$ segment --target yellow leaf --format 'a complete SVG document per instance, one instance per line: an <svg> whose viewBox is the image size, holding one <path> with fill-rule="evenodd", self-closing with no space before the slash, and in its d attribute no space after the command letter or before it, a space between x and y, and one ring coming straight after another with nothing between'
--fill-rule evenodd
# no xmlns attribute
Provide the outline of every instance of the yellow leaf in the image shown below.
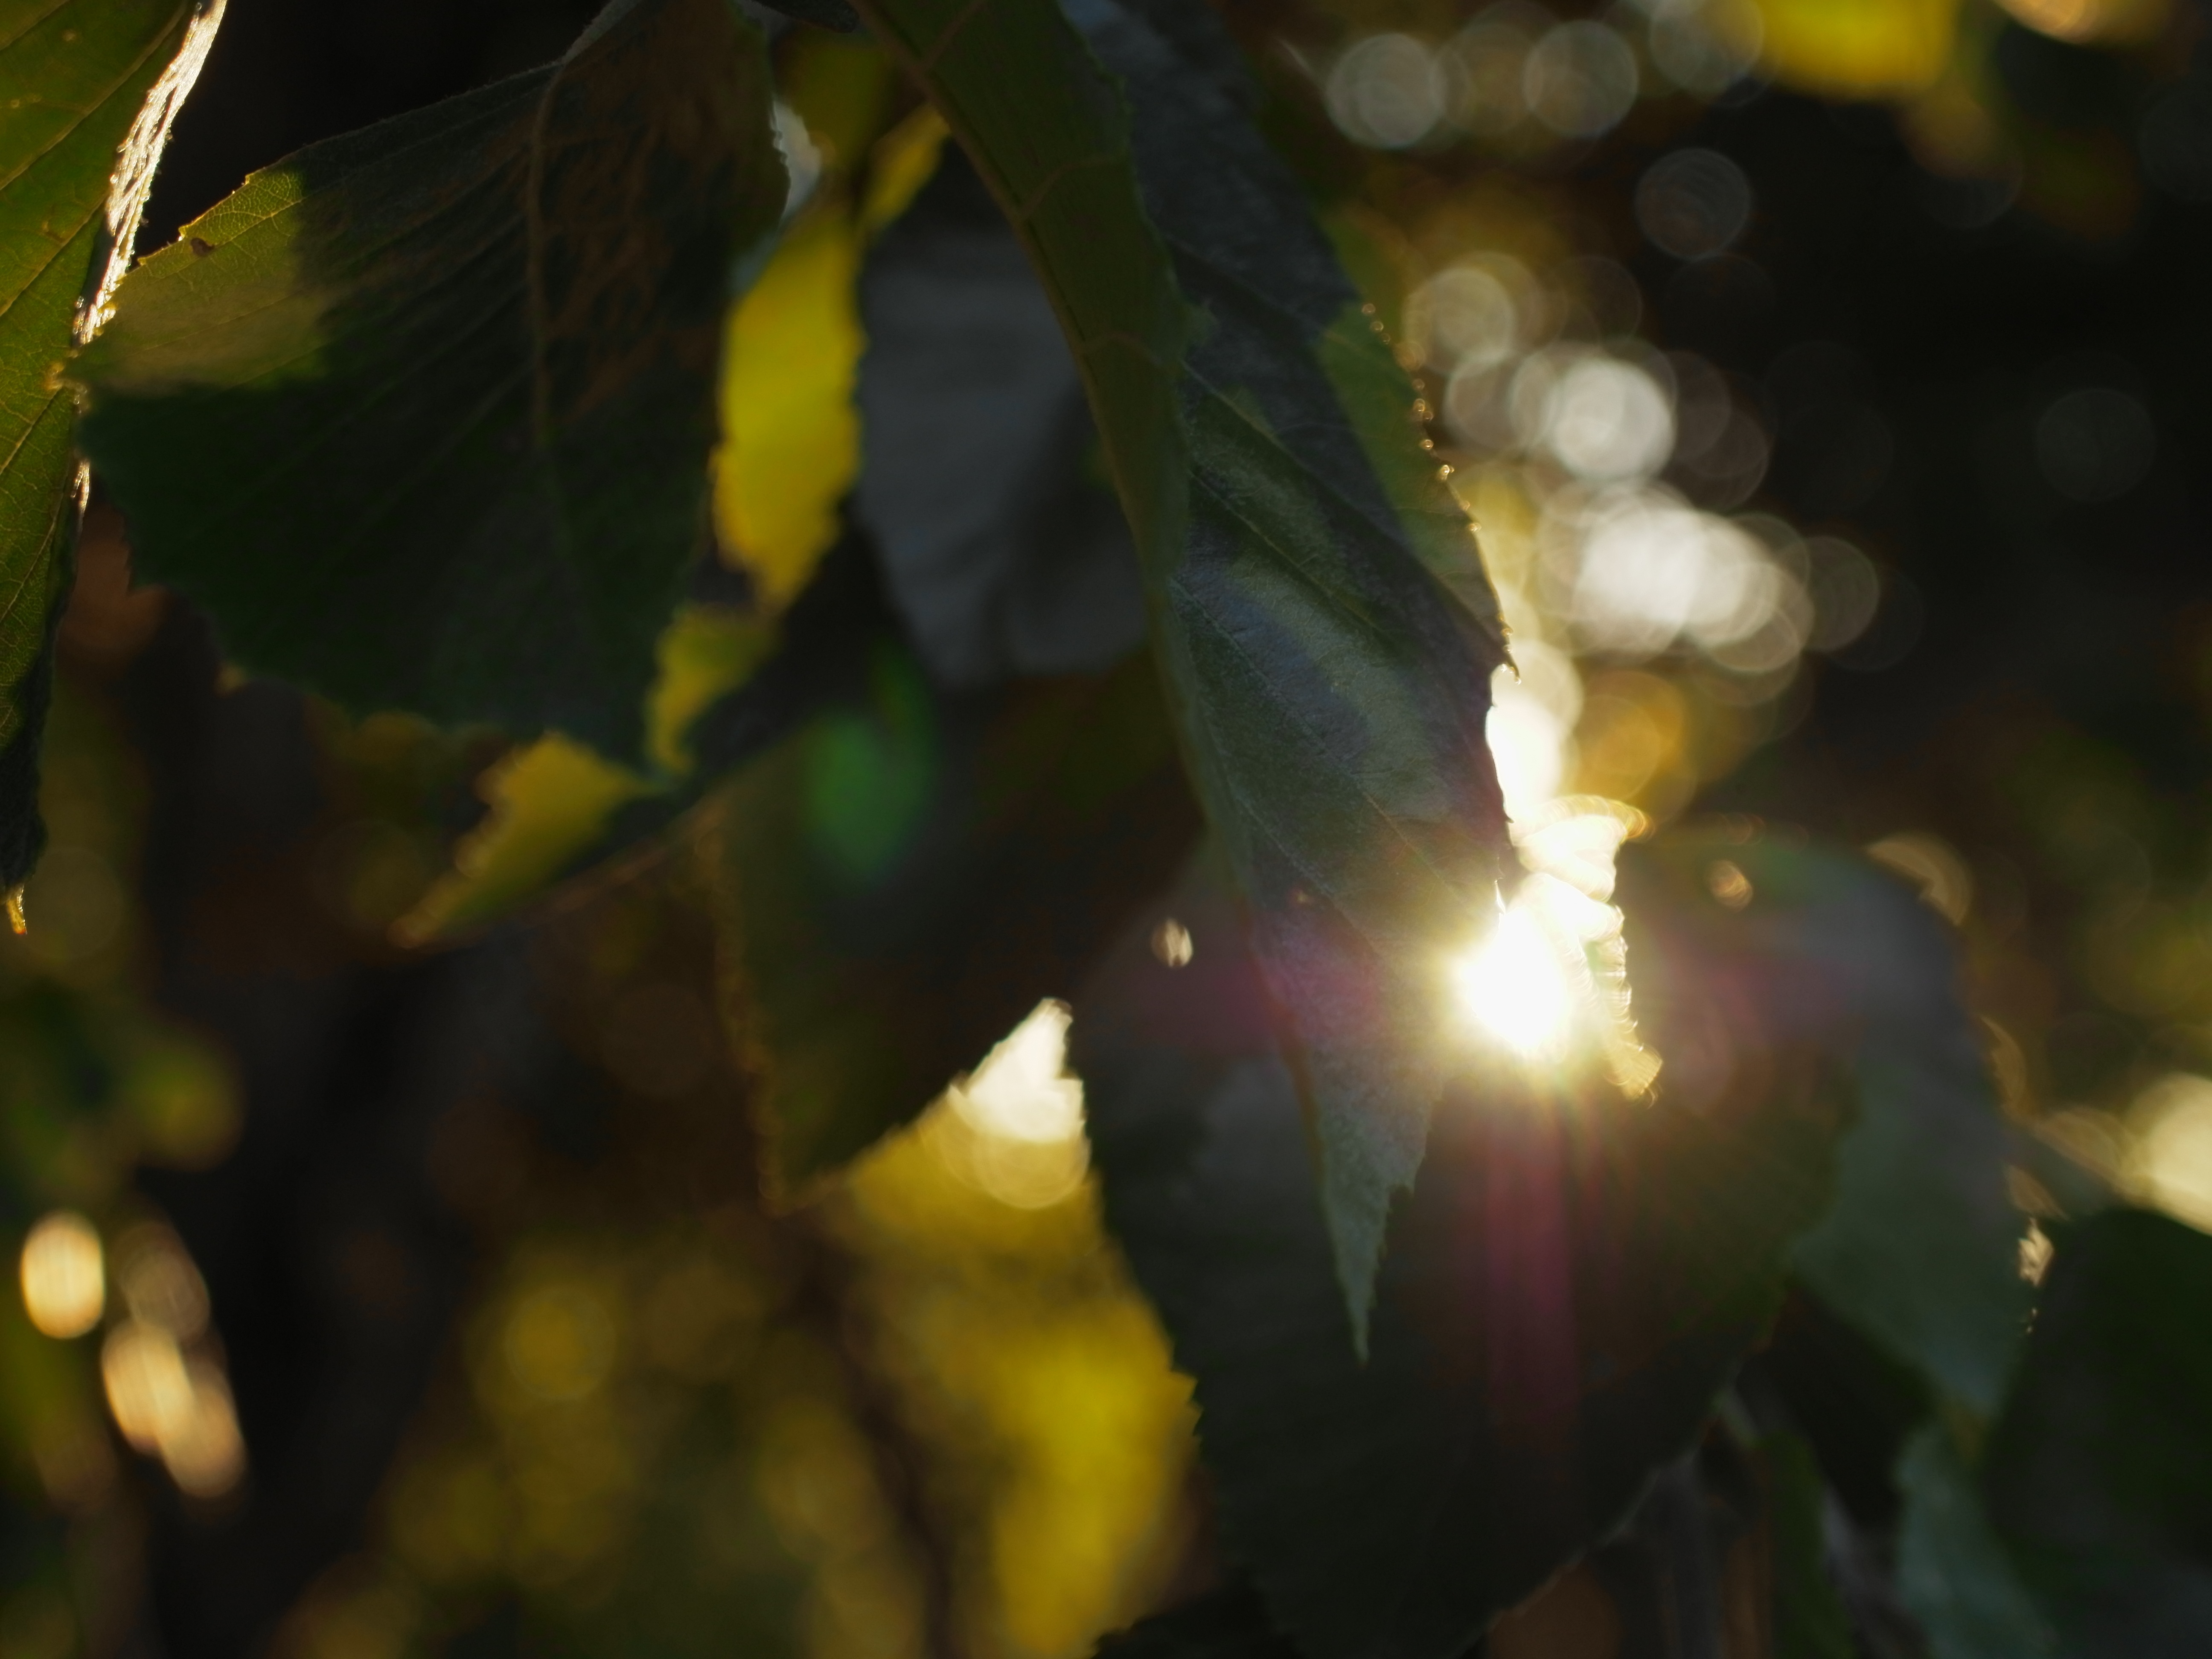
<svg viewBox="0 0 2212 1659"><path fill-rule="evenodd" d="M837 532L836 507L858 471L859 427L852 395L861 343L855 291L860 246L853 219L836 202L823 201L800 219L736 310L730 326L721 391L723 441L714 458L714 514L723 556L750 575L763 607L778 611L797 594Z"/></svg>
<svg viewBox="0 0 2212 1659"><path fill-rule="evenodd" d="M495 919L522 902L557 876L598 837L608 817L618 807L650 792L645 780L565 737L554 735L520 749L496 763L478 784L491 809L483 821L457 848L453 870L437 880L416 906L392 927L392 938L404 945L419 945Z"/></svg>
<svg viewBox="0 0 2212 1659"><path fill-rule="evenodd" d="M659 643L659 670L647 710L649 749L665 776L656 783L561 735L548 736L506 757L486 773L478 786L489 806L488 816L457 847L452 867L391 930L395 941L412 947L496 920L534 896L601 840L615 811L688 775L693 764L687 741L690 727L706 708L747 678L773 643L773 627L763 618L720 607L687 606L678 613Z"/></svg>

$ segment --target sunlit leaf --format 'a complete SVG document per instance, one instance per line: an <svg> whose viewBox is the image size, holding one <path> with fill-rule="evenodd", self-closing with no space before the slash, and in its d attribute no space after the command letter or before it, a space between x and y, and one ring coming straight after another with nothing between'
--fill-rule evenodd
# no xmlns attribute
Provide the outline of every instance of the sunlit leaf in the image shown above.
<svg viewBox="0 0 2212 1659"><path fill-rule="evenodd" d="M560 64L311 148L258 174L126 279L114 323L78 362L90 398L82 441L131 523L142 574L179 587L212 612L229 656L250 670L288 677L358 709L398 706L447 722L491 721L526 737L550 726L619 758L638 751L655 641L675 605L684 567L702 546L722 316L741 258L776 224L785 198L760 35L724 0L616 0Z"/></svg>
<svg viewBox="0 0 2212 1659"><path fill-rule="evenodd" d="M1045 996L1067 997L1128 915L1180 860L1195 826L1150 662L1138 658L1109 676L1031 682L976 697L945 696L889 635L879 635L862 694L840 701L739 776L720 805L723 944L733 1019L757 1073L755 1093L775 1189L789 1197L921 1109L958 1074L970 1070Z"/></svg>
<svg viewBox="0 0 2212 1659"><path fill-rule="evenodd" d="M723 441L714 461L714 504L718 536L726 556L747 571L763 605L778 609L793 598L839 532L838 505L859 468L859 422L853 404L853 381L861 349L854 291L860 252L857 228L842 204L826 203L792 229L732 317L720 392Z"/></svg>
<svg viewBox="0 0 2212 1659"><path fill-rule="evenodd" d="M26 879L45 842L37 809L39 744L50 692L52 637L69 581L80 471L70 438L75 409L58 373L70 349L96 326L131 257L143 200L174 113L194 82L222 12L222 0L8 0L0 5L0 84L9 94L0 112L0 890L12 890Z"/></svg>
<svg viewBox="0 0 2212 1659"><path fill-rule="evenodd" d="M759 605L772 613L793 599L842 531L840 504L860 470L860 426L854 399L863 343L857 286L862 258L876 235L900 217L934 168L945 128L926 107L884 135L872 149L866 186L857 200L843 178L823 193L785 237L767 267L732 312L720 390L722 441L714 456L714 504L718 539L724 558L747 573ZM831 98L832 87L811 100L836 118L843 143L857 147L864 112L848 108L857 97ZM850 58L850 45L823 37L823 49Z"/></svg>
<svg viewBox="0 0 2212 1659"><path fill-rule="evenodd" d="M1100 0L1073 7L1081 35L1050 0L863 0L874 31L921 81L1026 244L1073 349L1146 574L1159 655L1201 795L1251 904L1269 988L1288 1006L1316 1121L1330 1231L1355 1340L1364 1322L1390 1200L1417 1170L1443 1068L1435 1040L1433 962L1484 915L1503 841L1502 812L1482 734L1490 673L1502 656L1493 603L1466 521L1422 447L1411 390L1315 225L1301 191L1217 82L1133 15Z"/></svg>
<svg viewBox="0 0 2212 1659"><path fill-rule="evenodd" d="M1192 1375L1224 1545L1308 1659L1389 1653L1411 1659L1458 1659L1494 1615L1518 1602L1625 1516L1655 1469L1690 1447L1723 1387L1778 1304L1790 1241L1820 1214L1843 1106L1832 1018L1805 1020L1827 1001L1817 966L1766 951L1759 928L1656 867L1633 883L1638 1020L1680 1072L1651 1103L1629 1102L1603 1082L1571 1090L1470 1070L1443 1098L1419 1182L1393 1221L1364 1364L1352 1352L1293 1084L1277 1052L1276 1019L1232 902L1202 871L1149 912L1076 1001L1071 1060L1081 1076L1108 1218L1171 1334L1177 1366ZM1171 920L1189 942L1184 966L1155 941Z"/></svg>
<svg viewBox="0 0 2212 1659"><path fill-rule="evenodd" d="M2110 1659L2166 1659L2201 1652L2212 1621L2212 1237L2162 1216L2116 1209L2055 1232L2056 1249L2010 1396L1984 1461L1990 1512L2039 1595L2052 1608L2068 1652Z"/></svg>

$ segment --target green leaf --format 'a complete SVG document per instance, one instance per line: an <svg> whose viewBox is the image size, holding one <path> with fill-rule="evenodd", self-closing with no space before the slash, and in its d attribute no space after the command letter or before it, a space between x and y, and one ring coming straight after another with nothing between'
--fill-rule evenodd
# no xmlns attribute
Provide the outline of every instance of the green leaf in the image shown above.
<svg viewBox="0 0 2212 1659"><path fill-rule="evenodd" d="M1150 661L1140 656L1109 675L1025 683L995 693L952 697L934 688L902 645L878 634L865 682L737 778L720 805L721 932L732 1015L758 1076L754 1091L772 1193L789 1199L930 1103L958 1073L971 1069L1044 998L1068 996L1133 908L1176 866L1197 827Z"/></svg>
<svg viewBox="0 0 2212 1659"><path fill-rule="evenodd" d="M446 722L494 722L524 736L556 727L622 759L636 754L654 647L704 535L721 329L738 267L775 226L786 198L761 35L725 0L615 0L559 64L308 149L255 176L124 283L115 322L77 362L89 399L82 441L130 522L141 574L178 586L213 614L228 653L246 669L292 678L357 710L396 706Z"/></svg>
<svg viewBox="0 0 2212 1659"><path fill-rule="evenodd" d="M69 585L80 471L70 439L75 408L57 375L63 361L103 316L108 294L129 261L144 198L173 115L193 83L222 15L221 0L0 0L0 82L10 94L0 114L0 890L13 891L26 879L45 842L37 809L39 743L50 692L52 638Z"/></svg>
<svg viewBox="0 0 2212 1659"><path fill-rule="evenodd" d="M765 8L796 20L842 33L851 32L858 27L858 18L845 0L759 0Z"/></svg>
<svg viewBox="0 0 2212 1659"><path fill-rule="evenodd" d="M1467 521L1423 447L1412 391L1313 221L1298 189L1212 74L1107 0L1081 0L1065 15L1053 0L861 0L873 31L923 83L1023 239L1070 339L1144 567L1158 656L1200 798L1236 870L1270 992L1285 1006L1317 1133L1330 1239L1356 1341L1364 1324L1391 1198L1413 1181L1443 1075L1434 963L1488 915L1504 838L1502 810L1483 735L1490 674L1503 657L1495 607Z"/></svg>
<svg viewBox="0 0 2212 1659"><path fill-rule="evenodd" d="M1974 1474L1947 1425L1930 1421L1914 1434L1899 1463L1898 1480L1906 1502L1897 1544L1899 1593L1926 1634L1935 1659L2039 1659L2056 1651L2056 1638L2047 1617L2027 1589L1989 1518Z"/></svg>
<svg viewBox="0 0 2212 1659"><path fill-rule="evenodd" d="M1720 1075L1685 1064L1686 1086L1650 1103L1626 1102L1607 1085L1577 1093L1461 1079L1437 1111L1427 1164L1391 1228L1364 1364L1352 1352L1294 1085L1278 1053L1278 1018L1224 882L1201 870L1146 913L1106 966L1075 998L1070 1063L1080 1077L1107 1216L1194 1382L1224 1544L1307 1659L1458 1659L1485 1626L1621 1521L1658 1467L1682 1454L1779 1300L1790 1242L1820 1214L1843 1102L1825 1051L1835 1030L1792 1026L1796 1013L1829 1002L1817 966L1762 952L1756 926L1648 866L1631 912L1639 1024L1669 1056L1725 1042L1739 1062ZM1171 919L1190 945L1185 966L1153 942Z"/></svg>
<svg viewBox="0 0 2212 1659"><path fill-rule="evenodd" d="M1794 1249L1794 1271L1828 1311L1915 1376L1947 1414L1984 1423L1996 1413L2026 1326L2031 1295L2018 1269L2022 1221L2008 1199L2003 1172L2011 1146L1974 1023L1959 997L1956 945L1933 912L1886 873L1855 857L1771 836L1748 840L1736 834L1675 834L1662 852L1684 884L1724 860L1750 883L1747 921L1764 933L1766 950L1821 965L1820 980L1847 1009L1836 1053L1849 1061L1856 1113L1840 1149L1833 1206ZM1905 1506L1899 1541L1899 1596L1927 1630L1938 1659L2023 1659L2042 1650L2012 1644L2033 1627L2034 1613L2000 1552L1975 1545L1989 1529L1966 1463L1946 1428L1926 1425L1903 1449L1896 1474Z"/></svg>
<svg viewBox="0 0 2212 1659"><path fill-rule="evenodd" d="M2005 1411L1987 1448L1983 1476L1991 1515L2034 1589L2054 1611L2067 1654L2094 1659L2172 1659L2212 1651L2212 1238L2160 1215L2118 1208L2054 1231L2055 1251Z"/></svg>
<svg viewBox="0 0 2212 1659"><path fill-rule="evenodd" d="M2030 1294L2018 1267L2023 1220L2010 1201L2003 1176L2010 1144L1976 1024L1960 999L1955 944L1935 914L1889 877L1855 860L1765 844L1730 851L1761 891L1784 882L1805 893L1802 947L1834 963L1859 1012L1861 1030L1852 1060L1859 1109L1839 1158L1836 1200L1827 1218L1796 1247L1796 1272L1831 1309L1985 1419L1996 1411L2028 1314Z"/></svg>
<svg viewBox="0 0 2212 1659"><path fill-rule="evenodd" d="M1818 1462L1809 1443L1795 1434L1777 1431L1760 1437L1757 1451L1765 1473L1773 1566L1774 1659L1856 1659L1847 1609L1827 1571L1823 1515L1827 1492Z"/></svg>

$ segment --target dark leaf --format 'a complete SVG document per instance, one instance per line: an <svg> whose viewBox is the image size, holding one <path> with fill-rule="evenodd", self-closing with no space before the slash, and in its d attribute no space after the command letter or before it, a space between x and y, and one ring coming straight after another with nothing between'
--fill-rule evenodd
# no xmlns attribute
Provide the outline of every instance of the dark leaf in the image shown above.
<svg viewBox="0 0 2212 1659"><path fill-rule="evenodd" d="M1775 1659L1857 1659L1849 1615L1829 1571L1824 1507L1829 1501L1818 1461L1804 1439L1786 1431L1763 1437L1758 1450L1764 1472L1772 1559Z"/></svg>
<svg viewBox="0 0 2212 1659"><path fill-rule="evenodd" d="M1991 1514L2034 1588L2055 1611L2066 1653L2087 1659L2177 1659L2212 1651L2212 1238L2159 1214L2115 1209L2061 1231L2008 1404L1988 1449L1983 1477Z"/></svg>
<svg viewBox="0 0 2212 1659"><path fill-rule="evenodd" d="M1837 983L1847 987L1860 1024L1853 1063L1858 1114L1840 1152L1834 1207L1795 1252L1796 1271L1830 1308L1983 1417L1996 1411L2027 1317L2030 1294L2018 1268L2023 1221L2008 1197L2004 1171L2010 1144L1976 1024L1960 1000L1955 942L1936 915L1887 876L1857 860L1765 844L1706 848L1712 857L1732 854L1761 893L1780 887L1802 896L1783 924L1795 933L1788 949L1829 964Z"/></svg>
<svg viewBox="0 0 2212 1659"><path fill-rule="evenodd" d="M1996 1413L2028 1314L2029 1291L2018 1270L2021 1223L2004 1186L2008 1139L1975 1024L1959 997L1956 945L1936 915L1887 874L1856 859L1770 839L1675 836L1662 854L1688 873L1726 859L1751 884L1746 921L1764 936L1763 950L1820 966L1820 980L1844 998L1850 1018L1838 1031L1851 1064L1856 1114L1839 1152L1833 1207L1794 1250L1794 1270L1825 1307L1915 1376L1947 1412L1984 1422ZM1990 1537L1968 1469L1947 1427L1929 1425L1906 1445L1896 1474L1904 1508L1898 1543L1898 1596L1924 1627L1938 1659L1999 1659L2034 1654L2038 1613Z"/></svg>
<svg viewBox="0 0 2212 1659"><path fill-rule="evenodd" d="M1218 881L1199 872L1141 922L1076 1001L1072 1060L1084 1084L1108 1218L1171 1334L1177 1366L1193 1375L1224 1536L1277 1620L1310 1658L1456 1659L1496 1613L1517 1602L1624 1517L1657 1467L1682 1454L1778 1300L1790 1242L1820 1214L1841 1106L1830 1064L1834 1000L1802 963L1764 956L1745 920L1650 872L1632 915L1638 1008L1661 1052L1726 1055L1727 1066L1692 1066L1653 1103L1628 1103L1603 1083L1570 1091L1463 1073L1439 1109L1421 1179L1393 1223L1364 1364L1352 1352L1292 1079L1278 1054L1276 1022L1236 908ZM1168 967L1152 939L1170 918L1190 937L1188 965Z"/></svg>
<svg viewBox="0 0 2212 1659"><path fill-rule="evenodd" d="M1413 1182L1444 1072L1430 964L1486 915L1504 841L1503 814L1483 733L1490 674L1503 657L1495 607L1467 521L1423 446L1412 390L1312 220L1302 193L1212 75L1108 0L1073 5L1080 35L1049 0L862 0L874 31L922 82L1025 242L1072 344L1146 574L1158 655L1201 796L1249 904L1268 990L1286 1007L1316 1126L1329 1234L1355 1341L1363 1328L1392 1196Z"/></svg>
<svg viewBox="0 0 2212 1659"><path fill-rule="evenodd" d="M966 161L955 152L871 254L860 283L860 313L868 343L857 386L866 459L853 508L881 549L891 594L925 662L941 683L963 688L991 685L1011 676L1100 672L1129 653L1144 637L1144 600L1133 548L1112 494L1085 470L1097 441L1078 375L1052 309L1018 242Z"/></svg>
<svg viewBox="0 0 2212 1659"><path fill-rule="evenodd" d="M1097 1659L1300 1659L1297 1649L1270 1626L1263 1604L1249 1586L1238 1584L1153 1617L1106 1638L1097 1648Z"/></svg>
<svg viewBox="0 0 2212 1659"><path fill-rule="evenodd" d="M953 697L937 690L894 638L880 636L864 696L841 701L738 776L721 805L722 936L734 1016L759 1075L753 1100L763 1123L771 1187L791 1196L918 1112L1048 996L1067 996L1126 919L1181 861L1196 827L1151 663L1140 656L1108 676L1026 683L997 692Z"/></svg>
<svg viewBox="0 0 2212 1659"><path fill-rule="evenodd" d="M1990 1519L1974 1476L1947 1425L1931 1421L1913 1436L1898 1465L1897 1479L1906 1502L1896 1547L1899 1597L1918 1621L1936 1659L2039 1659L2056 1651L2056 1638L2048 1618L2027 1589Z"/></svg>
<svg viewBox="0 0 2212 1659"><path fill-rule="evenodd" d="M859 27L859 18L845 0L756 0L764 9L796 20L841 33L850 33Z"/></svg>
<svg viewBox="0 0 2212 1659"><path fill-rule="evenodd" d="M738 263L775 226L786 197L761 37L725 0L615 0L560 64L309 149L254 177L125 282L115 323L78 361L91 399L82 441L128 518L143 573L179 587L213 613L228 653L246 668L293 678L354 708L402 707L447 722L492 721L522 734L556 727L620 757L635 752L656 640L702 539L721 326Z"/></svg>
<svg viewBox="0 0 2212 1659"><path fill-rule="evenodd" d="M92 332L130 258L142 207L173 118L197 77L222 11L187 0L65 0L59 4L14 0L0 6L0 82L10 94L0 114L0 891L14 891L27 878L45 842L37 809L39 745L50 692L52 638L68 587L80 488L71 434L76 408L58 374L71 348Z"/></svg>

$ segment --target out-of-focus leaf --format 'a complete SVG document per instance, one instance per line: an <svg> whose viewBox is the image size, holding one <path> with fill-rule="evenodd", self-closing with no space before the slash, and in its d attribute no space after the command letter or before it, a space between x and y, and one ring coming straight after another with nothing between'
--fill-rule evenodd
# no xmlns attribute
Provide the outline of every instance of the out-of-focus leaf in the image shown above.
<svg viewBox="0 0 2212 1659"><path fill-rule="evenodd" d="M1984 1458L1984 1480L1992 1517L2033 1588L2053 1612L2067 1652L2087 1659L2176 1659L2212 1651L2212 1238L2160 1215L2118 1208L2054 1232L2056 1249L2009 1398Z"/></svg>
<svg viewBox="0 0 2212 1659"><path fill-rule="evenodd" d="M1841 1029L1856 1085L1857 1115L1841 1147L1833 1207L1795 1249L1795 1270L1829 1308L1984 1417L1995 1413L2027 1316L2029 1296L2017 1268L2021 1224L2003 1181L2009 1143L1976 1026L1958 995L1956 947L1936 915L1895 880L1863 860L1780 840L1682 834L1668 838L1657 854L1690 872L1726 860L1750 882L1752 896L1743 921L1761 950L1818 966L1820 981L1848 1004L1850 1024Z"/></svg>
<svg viewBox="0 0 2212 1659"><path fill-rule="evenodd" d="M1932 1397L1984 1422L1997 1410L2028 1314L2029 1293L2018 1268L2021 1220L2008 1197L2003 1172L2010 1146L1975 1025L1958 995L1956 947L1935 914L1888 875L1856 859L1771 839L1677 835L1662 851L1684 878L1726 859L1751 884L1745 922L1765 935L1765 949L1820 966L1820 981L1845 1001L1849 1021L1838 1029L1850 1062L1857 1110L1838 1154L1835 1200L1826 1217L1794 1249L1795 1272L1826 1309L1925 1382ZM1899 1543L1899 1591L1907 1608L1923 1621L1942 1659L2003 1659L2006 1608L2033 1616L1999 1553L1974 1551L1970 1536L1988 1522L1960 1513L1978 1503L1970 1478L1942 1479L1960 1460L1946 1438L1942 1463L1923 1433L1906 1447L1897 1474L1905 1506Z"/></svg>
<svg viewBox="0 0 2212 1659"><path fill-rule="evenodd" d="M1820 1214L1842 1105L1832 1064L1836 1001L1804 963L1762 952L1759 932L1705 893L1648 871L1632 915L1639 1021L1666 1054L1727 1056L1723 1068L1690 1061L1653 1103L1630 1103L1603 1084L1575 1093L1468 1074L1444 1097L1419 1182L1394 1221L1364 1364L1352 1351L1294 1085L1278 1051L1277 1016L1223 883L1201 871L1149 911L1076 1000L1070 1060L1085 1082L1090 1130L1108 1217L1194 1383L1224 1542L1308 1659L1391 1653L1404 1659L1458 1659L1493 1616L1522 1599L1623 1517L1658 1467L1682 1454L1779 1300L1790 1242ZM1153 945L1170 918L1189 940L1187 963Z"/></svg>
<svg viewBox="0 0 2212 1659"><path fill-rule="evenodd" d="M1947 1425L1931 1420L1914 1434L1899 1462L1896 1475L1906 1501L1896 1549L1899 1594L1924 1632L1935 1659L2039 1659L2057 1651L2056 1638L2047 1617L2027 1591L1989 1518L1973 1475Z"/></svg>
<svg viewBox="0 0 2212 1659"><path fill-rule="evenodd" d="M1103 0L1072 6L1081 35L1050 0L862 0L873 30L923 82L1028 247L1073 349L1145 568L1158 655L1200 791L1254 912L1256 948L1272 991L1289 1010L1322 1151L1326 1208L1355 1341L1363 1329L1391 1198L1413 1179L1443 1078L1433 963L1486 915L1504 838L1502 810L1482 732L1491 672L1503 657L1494 604L1467 521L1422 446L1411 389L1315 225L1300 191L1213 78L1133 15Z"/></svg>
<svg viewBox="0 0 2212 1659"><path fill-rule="evenodd" d="M143 201L174 114L193 84L224 9L219 0L7 0L0 5L0 84L9 94L0 109L0 890L13 891L27 878L46 839L37 811L39 745L50 692L52 639L70 579L80 467L71 442L75 406L58 374L64 359L98 325L131 255Z"/></svg>
<svg viewBox="0 0 2212 1659"><path fill-rule="evenodd" d="M1757 44L1766 71L1788 84L1819 94L1862 98L1910 94L1930 88L1951 65L1958 33L1959 0L1721 0L1705 9L1721 31Z"/></svg>
<svg viewBox="0 0 2212 1659"><path fill-rule="evenodd" d="M957 697L939 691L901 646L881 635L866 695L835 706L740 775L720 803L723 939L732 1017L753 1064L771 1188L787 1198L921 1110L958 1073L971 1069L1045 996L1068 996L1130 912L1173 871L1196 829L1152 665L1140 657L1107 676L1025 683L997 693Z"/></svg>
<svg viewBox="0 0 2212 1659"><path fill-rule="evenodd" d="M858 27L858 17L844 0L759 0L759 3L769 9L796 20L842 33L853 31Z"/></svg>
<svg viewBox="0 0 2212 1659"><path fill-rule="evenodd" d="M853 507L881 549L891 594L930 672L948 686L985 687L1013 676L1101 672L1136 647L1145 635L1145 603L1133 546L1109 489L1085 469L1097 436L1055 314L1018 241L964 158L951 157L871 254L860 286L866 345L858 386L866 458Z"/></svg>
<svg viewBox="0 0 2212 1659"><path fill-rule="evenodd" d="M1765 1436L1759 1443L1759 1456L1765 1471L1773 1572L1774 1659L1858 1659L1847 1611L1827 1571L1823 1511L1826 1491L1818 1461L1809 1445L1797 1435L1780 1431Z"/></svg>
<svg viewBox="0 0 2212 1659"><path fill-rule="evenodd" d="M684 567L702 545L723 315L740 258L776 225L785 196L760 35L723 0L615 0L560 64L308 149L256 176L125 281L115 321L77 362L90 395L82 442L130 521L142 573L179 587L210 611L234 661L311 686L353 708L402 707L443 721L493 721L526 736L550 726L620 758L637 753L655 641L677 603Z"/></svg>
<svg viewBox="0 0 2212 1659"><path fill-rule="evenodd" d="M1298 1649L1272 1628L1259 1597L1247 1586L1239 1584L1146 1620L1129 1629L1108 1637L1097 1649L1097 1659L1299 1659Z"/></svg>

